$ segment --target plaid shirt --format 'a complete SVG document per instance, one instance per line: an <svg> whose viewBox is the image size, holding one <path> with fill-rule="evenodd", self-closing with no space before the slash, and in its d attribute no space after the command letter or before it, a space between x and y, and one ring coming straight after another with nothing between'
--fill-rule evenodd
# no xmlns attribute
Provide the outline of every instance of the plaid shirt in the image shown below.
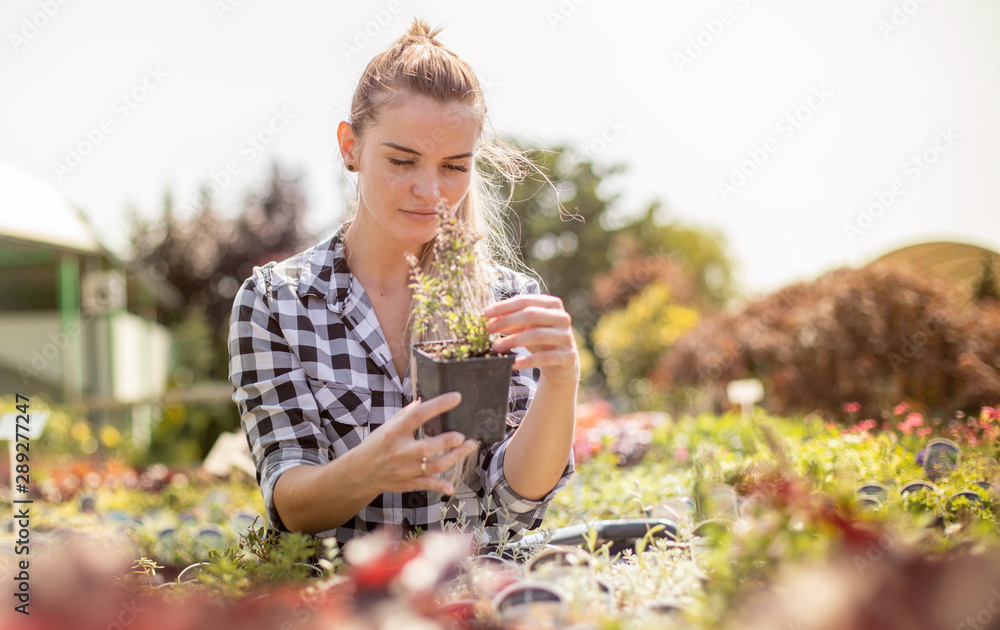
<svg viewBox="0 0 1000 630"><path fill-rule="evenodd" d="M411 374L398 375L369 299L346 265L340 229L332 237L284 261L256 267L235 296L229 332L230 380L257 472L257 478L272 527L287 532L273 503L273 491L279 475L298 465L323 465L359 445L366 437L411 401ZM505 451L536 390L539 371L514 371L510 387L509 431L501 442L479 448L478 471L450 497L427 491L383 493L343 525L317 534L322 537L335 536L341 543L384 524L403 525L404 533L414 528L437 529L444 523L463 523L476 529L483 544L517 539L527 530L539 527L551 497L566 485L574 469L572 452L563 474L553 490L539 501L526 500L510 488L502 471ZM497 300L523 293L538 293L539 284L523 274L499 266L493 294Z"/></svg>

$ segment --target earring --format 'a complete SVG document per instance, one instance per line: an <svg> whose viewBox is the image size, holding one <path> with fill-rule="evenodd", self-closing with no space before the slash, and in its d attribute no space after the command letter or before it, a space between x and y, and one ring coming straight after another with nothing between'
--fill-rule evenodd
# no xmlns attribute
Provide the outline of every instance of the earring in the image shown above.
<svg viewBox="0 0 1000 630"><path fill-rule="evenodd" d="M356 167L352 164L347 164L346 166L349 171L353 171L352 172L356 170Z"/></svg>

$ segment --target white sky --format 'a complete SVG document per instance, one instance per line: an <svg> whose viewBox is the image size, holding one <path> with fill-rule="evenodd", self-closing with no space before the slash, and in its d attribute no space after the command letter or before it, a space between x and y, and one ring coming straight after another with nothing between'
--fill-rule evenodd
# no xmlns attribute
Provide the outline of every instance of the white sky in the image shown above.
<svg viewBox="0 0 1000 630"><path fill-rule="evenodd" d="M1000 250L1000 215L996 204L1000 176L1000 4L993 0L844 0L820 3L791 0L731 0L651 3L634 0L515 0L492 4L454 1L354 2L227 0L236 8L220 16L213 0L147 3L106 0L6 0L0 8L0 158L32 172L86 211L109 247L123 245L125 203L132 203L148 216L159 211L164 190L171 187L182 204L194 198L199 184L234 160L241 170L221 193L220 205L231 208L250 189L257 189L272 158L304 173L314 227L331 229L343 209L344 173L335 153L335 125L346 116L353 89L366 62L395 38L415 14L445 28L440 38L467 61L491 90L486 98L495 127L544 144L593 145L598 161L626 163L630 169L607 187L621 192L620 213L637 212L659 198L674 218L723 231L746 291L764 291L846 264L860 264L902 245L929 240L960 240ZM60 180L52 166L106 118L109 131L82 163ZM896 181L897 196L852 243L843 226ZM257 156L243 150L243 141L266 127L278 107L294 117ZM718 185L754 150L768 159L724 198ZM25 27L48 1L60 10L35 32ZM143 84L151 88L133 109L123 105L119 95ZM915 171L912 157L925 152L937 161ZM889 22L895 6L901 27L880 31L879 20ZM698 55L680 68L676 57L687 49ZM797 127L779 121L799 111ZM689 37L707 44L699 51L689 47ZM374 34L366 44L359 35L366 27Z"/></svg>

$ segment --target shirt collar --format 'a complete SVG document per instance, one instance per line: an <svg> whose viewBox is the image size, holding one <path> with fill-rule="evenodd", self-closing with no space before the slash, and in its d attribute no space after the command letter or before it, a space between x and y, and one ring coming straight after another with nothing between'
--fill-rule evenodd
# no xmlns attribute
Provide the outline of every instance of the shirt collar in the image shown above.
<svg viewBox="0 0 1000 630"><path fill-rule="evenodd" d="M350 294L352 276L345 257L343 241L343 234L346 224L342 224L331 237L316 245L310 256L304 261L299 282L299 292L300 298L306 295L312 295L326 299L330 310L339 313L343 313Z"/></svg>
<svg viewBox="0 0 1000 630"><path fill-rule="evenodd" d="M405 393L410 382L406 376L396 375L388 346L385 341L378 321L361 284L355 284L346 260L343 239L346 224L342 224L331 237L316 245L312 252L303 256L304 260L301 266L299 282L299 296L312 295L326 299L328 308L350 322L350 330L365 346L369 353L369 357Z"/></svg>

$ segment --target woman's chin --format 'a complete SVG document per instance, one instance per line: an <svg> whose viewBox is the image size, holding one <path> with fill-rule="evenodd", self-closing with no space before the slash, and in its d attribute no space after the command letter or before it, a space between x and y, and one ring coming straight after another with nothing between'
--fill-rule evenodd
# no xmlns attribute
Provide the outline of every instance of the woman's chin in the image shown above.
<svg viewBox="0 0 1000 630"><path fill-rule="evenodd" d="M434 239L437 233L437 221L429 222L419 221L413 222L407 221L405 226L397 232L400 236L402 240L408 243L422 245Z"/></svg>

